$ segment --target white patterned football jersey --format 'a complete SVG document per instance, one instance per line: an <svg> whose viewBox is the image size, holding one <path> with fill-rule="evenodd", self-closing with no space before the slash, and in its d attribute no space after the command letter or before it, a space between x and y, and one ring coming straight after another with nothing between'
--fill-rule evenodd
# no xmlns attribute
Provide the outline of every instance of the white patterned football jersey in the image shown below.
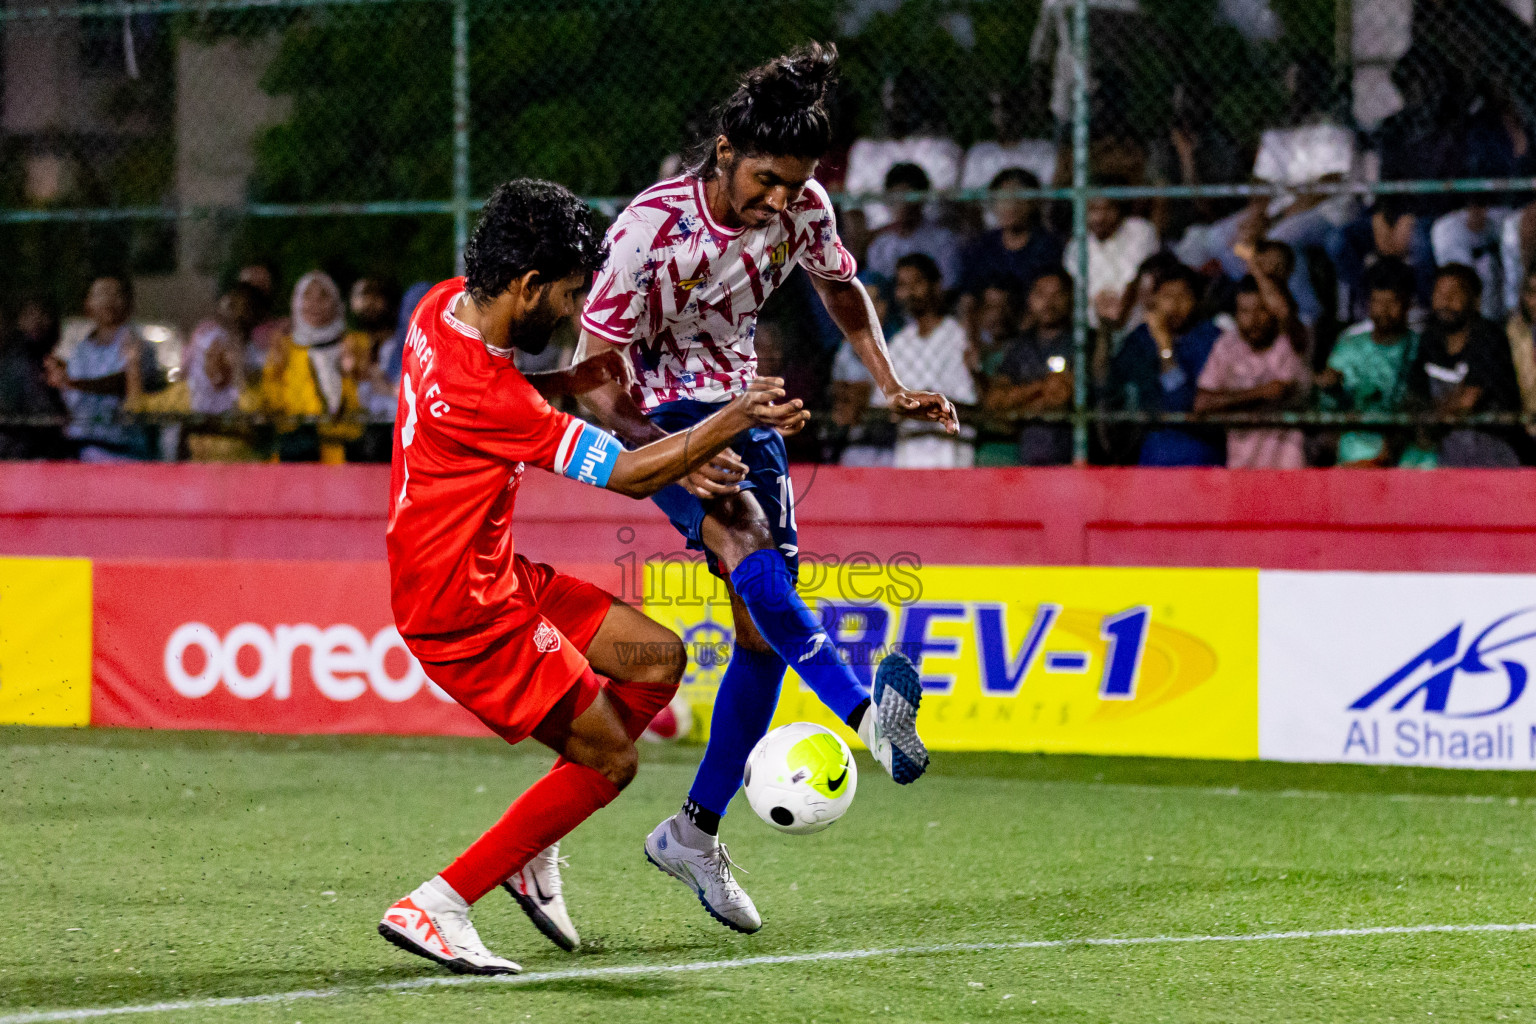
<svg viewBox="0 0 1536 1024"><path fill-rule="evenodd" d="M730 229L717 223L708 210L702 181L687 175L658 183L635 198L608 229L609 257L595 278L581 317L581 327L593 336L627 347L635 382L633 397L645 412L678 398L720 403L741 392L756 375L755 328L761 305L797 264L818 277L845 282L855 277L856 263L838 238L833 207L822 185L810 180L797 200L764 227Z"/></svg>

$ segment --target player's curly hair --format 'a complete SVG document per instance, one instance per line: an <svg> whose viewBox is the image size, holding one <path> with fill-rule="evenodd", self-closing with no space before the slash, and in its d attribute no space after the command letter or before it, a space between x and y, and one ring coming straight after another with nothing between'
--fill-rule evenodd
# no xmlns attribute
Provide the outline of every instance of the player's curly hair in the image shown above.
<svg viewBox="0 0 1536 1024"><path fill-rule="evenodd" d="M713 135L701 142L693 164L696 175L708 178L717 170L716 141L722 134L739 154L820 158L831 145L832 125L825 99L836 78L838 53L835 44L811 43L744 74L733 94L715 111Z"/></svg>
<svg viewBox="0 0 1536 1024"><path fill-rule="evenodd" d="M542 283L556 281L576 273L591 275L602 265L607 249L594 225L590 208L578 197L560 184L532 179L518 179L498 185L486 203L464 253L467 290L476 302L488 302L504 292L512 281L534 270Z"/></svg>

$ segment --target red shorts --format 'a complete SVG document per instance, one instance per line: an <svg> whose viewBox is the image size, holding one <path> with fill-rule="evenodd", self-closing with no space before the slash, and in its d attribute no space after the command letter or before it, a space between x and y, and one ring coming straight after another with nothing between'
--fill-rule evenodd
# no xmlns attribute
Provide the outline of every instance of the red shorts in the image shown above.
<svg viewBox="0 0 1536 1024"><path fill-rule="evenodd" d="M469 659L421 664L430 679L510 744L527 738L564 697L573 697L562 710L572 718L586 710L595 698L600 686L584 655L616 598L590 582L559 573L549 566L515 554L514 567L521 588L540 613L522 627L496 640L490 647Z"/></svg>

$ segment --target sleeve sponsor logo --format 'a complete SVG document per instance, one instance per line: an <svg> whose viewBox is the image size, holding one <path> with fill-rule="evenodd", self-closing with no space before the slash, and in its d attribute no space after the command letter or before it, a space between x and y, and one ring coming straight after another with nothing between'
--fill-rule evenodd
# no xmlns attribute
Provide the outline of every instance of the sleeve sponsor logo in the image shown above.
<svg viewBox="0 0 1536 1024"><path fill-rule="evenodd" d="M555 468L560 474L577 481L604 488L610 478L622 446L615 436L581 420L572 420L561 441L556 453Z"/></svg>

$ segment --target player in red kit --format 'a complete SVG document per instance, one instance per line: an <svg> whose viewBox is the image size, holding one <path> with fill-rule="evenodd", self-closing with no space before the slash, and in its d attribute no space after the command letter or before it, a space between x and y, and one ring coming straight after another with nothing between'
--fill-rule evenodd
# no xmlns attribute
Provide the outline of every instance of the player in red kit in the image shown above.
<svg viewBox="0 0 1536 1024"><path fill-rule="evenodd" d="M387 540L394 614L402 636L430 679L511 744L532 736L561 755L551 770L517 799L499 821L442 872L387 909L378 932L402 948L464 973L513 973L519 966L486 950L468 917L469 906L504 884L545 934L569 950L579 941L560 900L557 841L617 795L637 770L634 740L675 692L686 659L677 635L593 585L516 554L511 529L515 497L529 465L639 499L703 468L729 488L746 468L722 452L741 431L760 425L794 433L809 416L768 377L695 428L628 451L610 434L549 406L545 396L589 390L623 370L608 356L565 371L526 377L514 366L514 351L539 352L602 260L603 248L584 203L559 185L520 179L495 191L465 252L467 276L437 285L418 305L408 329L394 447Z"/></svg>

